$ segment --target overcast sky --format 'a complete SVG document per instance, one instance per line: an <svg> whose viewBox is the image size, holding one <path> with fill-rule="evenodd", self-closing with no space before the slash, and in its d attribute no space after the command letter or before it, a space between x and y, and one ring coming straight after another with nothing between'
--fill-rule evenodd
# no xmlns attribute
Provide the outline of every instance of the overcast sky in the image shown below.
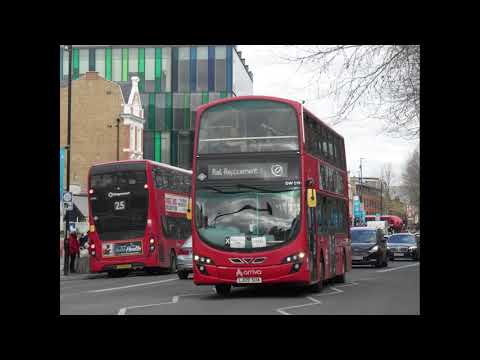
<svg viewBox="0 0 480 360"><path fill-rule="evenodd" d="M259 45L239 45L237 50L242 51L242 55L253 74L253 90L255 95L267 95L281 97L299 101L305 100L305 107L311 111L324 122L330 124L328 117L333 114L335 101L329 99L323 100L318 99L318 87L323 88L329 84L316 84L311 81L311 75L306 67L298 69L298 65L289 63L280 57L286 54L294 54L287 47L281 46ZM418 142L391 138L381 134L382 124L380 120L366 118L359 112L351 114L348 121L332 127L345 138L347 165L351 175L359 175L360 158L364 158L362 162L364 177L379 177L382 164L390 162L395 176L394 183L398 184L406 160L416 146Z"/></svg>

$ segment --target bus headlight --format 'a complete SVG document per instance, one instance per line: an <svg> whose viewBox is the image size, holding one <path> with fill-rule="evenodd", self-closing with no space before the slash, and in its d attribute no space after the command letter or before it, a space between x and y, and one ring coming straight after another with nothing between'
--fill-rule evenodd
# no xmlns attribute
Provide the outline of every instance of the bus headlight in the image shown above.
<svg viewBox="0 0 480 360"><path fill-rule="evenodd" d="M409 249L410 251L418 249L417 248L417 246L410 246Z"/></svg>
<svg viewBox="0 0 480 360"><path fill-rule="evenodd" d="M304 252L300 252L292 255L288 256L282 260L282 264L293 263L302 263L305 256L305 254Z"/></svg>
<svg viewBox="0 0 480 360"><path fill-rule="evenodd" d="M150 244L154 244L154 239L152 238L150 238Z"/></svg>

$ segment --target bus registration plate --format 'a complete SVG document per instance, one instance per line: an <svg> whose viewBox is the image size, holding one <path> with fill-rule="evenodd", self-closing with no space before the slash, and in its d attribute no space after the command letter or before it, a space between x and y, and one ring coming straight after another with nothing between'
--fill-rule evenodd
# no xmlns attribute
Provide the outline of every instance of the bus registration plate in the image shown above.
<svg viewBox="0 0 480 360"><path fill-rule="evenodd" d="M240 277L242 278L237 278L237 283L262 283L262 278L260 277Z"/></svg>
<svg viewBox="0 0 480 360"><path fill-rule="evenodd" d="M116 269L128 269L132 267L132 265L130 264L120 264L122 265L118 265L117 264Z"/></svg>

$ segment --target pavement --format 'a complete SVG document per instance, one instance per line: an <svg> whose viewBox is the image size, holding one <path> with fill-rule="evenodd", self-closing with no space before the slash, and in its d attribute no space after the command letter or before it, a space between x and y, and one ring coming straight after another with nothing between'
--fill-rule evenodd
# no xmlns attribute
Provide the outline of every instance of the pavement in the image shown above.
<svg viewBox="0 0 480 360"><path fill-rule="evenodd" d="M316 294L296 287L281 286L253 288L233 288L230 297L222 298L217 296L212 286L195 286L191 278L182 281L175 275L148 275L140 270L122 278L110 278L103 274L74 274L60 280L60 314L150 315L195 315L210 314L237 315L250 314L285 315L420 315L419 279L420 275L420 262L400 260L389 263L388 268L355 267L347 275L347 281L343 284L326 284L322 292Z"/></svg>

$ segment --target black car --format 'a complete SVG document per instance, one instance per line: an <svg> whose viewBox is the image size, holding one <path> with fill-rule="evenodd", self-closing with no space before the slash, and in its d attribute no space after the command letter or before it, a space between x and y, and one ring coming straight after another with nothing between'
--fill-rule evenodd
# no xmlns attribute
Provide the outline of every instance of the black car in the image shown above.
<svg viewBox="0 0 480 360"><path fill-rule="evenodd" d="M390 260L393 260L397 258L419 260L420 258L420 248L419 235L417 238L414 234L408 233L397 233L390 236L387 244L388 248L388 252Z"/></svg>
<svg viewBox="0 0 480 360"><path fill-rule="evenodd" d="M383 231L380 229L369 227L352 227L351 231L352 261L352 265L372 265L376 267L384 267L388 266L388 260L386 240Z"/></svg>

